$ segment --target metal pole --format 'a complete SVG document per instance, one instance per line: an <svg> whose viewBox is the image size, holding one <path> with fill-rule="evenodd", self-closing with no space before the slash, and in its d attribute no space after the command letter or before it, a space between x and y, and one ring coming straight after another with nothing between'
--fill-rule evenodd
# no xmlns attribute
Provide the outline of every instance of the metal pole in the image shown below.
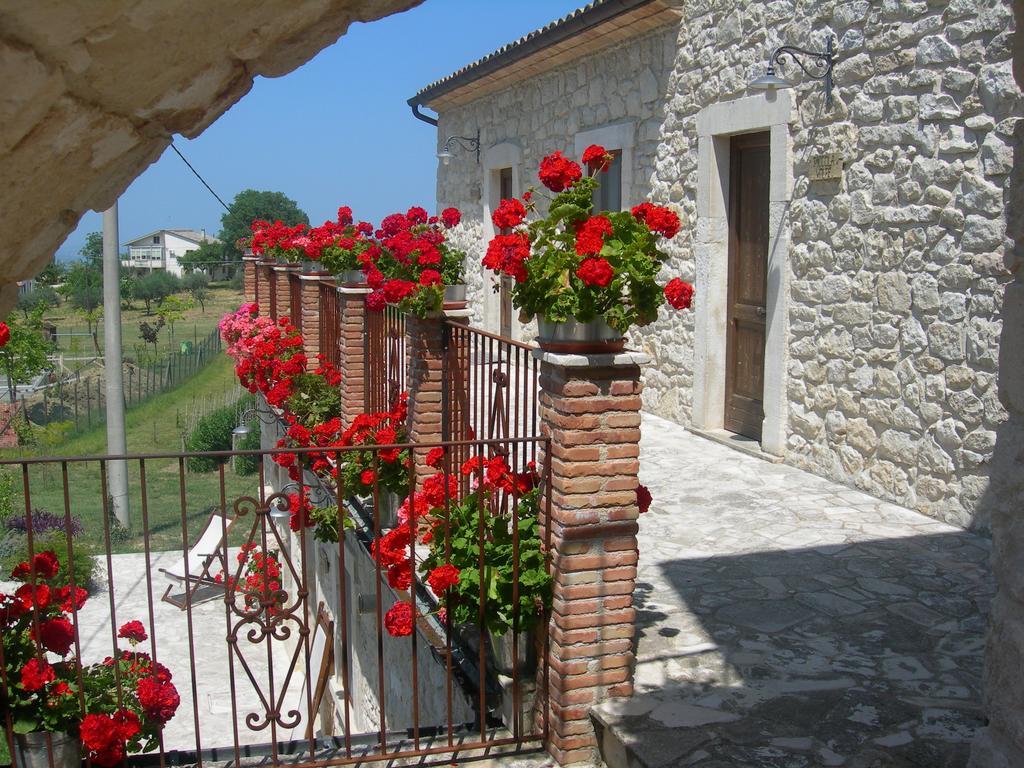
<svg viewBox="0 0 1024 768"><path fill-rule="evenodd" d="M104 348L106 391L107 450L109 454L122 455L127 453L125 425L124 391L120 302L120 275L118 217L117 201L103 215L104 334ZM107 461L108 488L112 501L112 511L119 522L126 528L130 526L129 503L126 460Z"/></svg>

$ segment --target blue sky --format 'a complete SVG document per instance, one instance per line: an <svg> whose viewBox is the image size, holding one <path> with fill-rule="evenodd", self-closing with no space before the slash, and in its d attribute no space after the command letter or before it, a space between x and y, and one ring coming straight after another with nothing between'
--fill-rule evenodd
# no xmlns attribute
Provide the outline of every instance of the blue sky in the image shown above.
<svg viewBox="0 0 1024 768"><path fill-rule="evenodd" d="M385 214L417 204L434 209L436 161L436 129L414 118L405 101L423 86L582 5L584 0L428 0L414 9L368 24L354 24L346 35L301 68L279 79L258 78L250 92L194 141L176 137L175 144L227 203L245 188L279 190L296 200L316 224L333 217L339 204L349 204L357 217L377 222ZM123 242L161 228L204 228L213 235L220 229L221 207L170 148L131 185L120 199L120 237ZM61 260L75 258L88 232L101 230L101 214L88 212L57 253Z"/></svg>

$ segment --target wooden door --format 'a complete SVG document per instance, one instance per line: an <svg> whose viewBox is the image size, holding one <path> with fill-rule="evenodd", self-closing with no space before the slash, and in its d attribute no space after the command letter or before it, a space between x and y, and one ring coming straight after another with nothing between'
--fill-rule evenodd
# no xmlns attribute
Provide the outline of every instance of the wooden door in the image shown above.
<svg viewBox="0 0 1024 768"><path fill-rule="evenodd" d="M726 379L724 424L727 430L760 440L764 415L763 396L766 319L767 268L769 233L769 133L757 133L732 137L730 157L729 263L728 267Z"/></svg>

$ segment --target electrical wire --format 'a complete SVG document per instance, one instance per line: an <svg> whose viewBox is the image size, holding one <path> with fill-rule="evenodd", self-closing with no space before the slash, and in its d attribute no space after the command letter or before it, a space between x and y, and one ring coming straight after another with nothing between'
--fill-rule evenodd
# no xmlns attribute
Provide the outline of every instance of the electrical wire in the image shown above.
<svg viewBox="0 0 1024 768"><path fill-rule="evenodd" d="M205 180L184 156L173 143L170 146L197 178L227 211L231 211L229 207Z"/></svg>

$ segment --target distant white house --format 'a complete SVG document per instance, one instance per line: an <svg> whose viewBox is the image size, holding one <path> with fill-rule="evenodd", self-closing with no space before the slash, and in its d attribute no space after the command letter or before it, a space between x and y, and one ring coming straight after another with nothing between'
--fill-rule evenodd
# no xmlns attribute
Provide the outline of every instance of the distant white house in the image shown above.
<svg viewBox="0 0 1024 768"><path fill-rule="evenodd" d="M184 270L179 263L178 259L187 252L195 250L204 242L218 243L219 239L207 235L205 230L199 231L188 229L165 229L149 233L124 244L128 249L127 257L122 259L122 266L150 271L165 270L174 275L181 276Z"/></svg>

